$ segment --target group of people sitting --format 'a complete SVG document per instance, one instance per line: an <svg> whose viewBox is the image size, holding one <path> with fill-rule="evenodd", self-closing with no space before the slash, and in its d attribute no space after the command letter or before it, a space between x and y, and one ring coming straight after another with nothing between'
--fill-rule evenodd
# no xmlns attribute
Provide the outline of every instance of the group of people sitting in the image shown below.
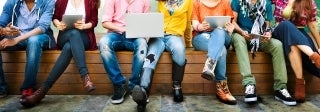
<svg viewBox="0 0 320 112"><path fill-rule="evenodd" d="M320 45L320 38L316 21L317 8L314 0L157 0L157 10L164 15L164 36L160 38L150 38L144 37L126 38L126 33L125 13L150 13L150 0L104 0L101 22L107 33L96 43L94 29L98 23L98 11L100 4L100 0L7 0L0 17L0 31L1 35L0 50L26 50L25 79L20 89L21 93L19 100L21 104L27 107L32 107L39 103L62 74L73 58L82 79L84 88L88 93L96 89L90 78L86 63L85 51L98 49L106 72L114 87L114 93L111 99L111 103L116 104L122 103L126 94L130 94L136 103L138 111L144 111L149 100L150 91L152 80L159 58L164 51L168 51L172 58L172 92L175 103L184 101L181 85L187 60L185 54L186 47L194 47L194 49L207 52L207 58L200 76L205 79L212 80L216 83L216 96L223 103L234 105L238 102L232 95L228 88L226 73L227 69L226 64L227 53L230 46L234 48L238 62L245 94L244 102L248 103L257 102L257 94L255 77L251 72L248 52L254 53L259 50L270 54L272 58L274 77L274 98L288 105L292 106L305 101L305 81L303 77L303 69L320 78L320 50L316 48ZM42 51L48 49L60 49L61 53L47 78L40 87L36 89L36 82L37 72ZM128 50L133 52L132 73L128 81L122 73L117 58L115 51ZM231 16L231 21L226 23L222 28L211 27L209 23L203 19L207 16ZM294 96L291 96L287 89L287 72L286 63L291 66L296 78ZM0 59L0 98L8 95L2 64ZM84 15L82 20L77 21L70 27L62 21L63 15L73 15L71 14ZM55 38L50 28L51 22L59 31L59 35ZM312 37L303 29L306 25L309 29ZM259 38L250 34L260 34ZM271 24L274 18L276 23ZM275 6L274 12L271 5Z"/></svg>

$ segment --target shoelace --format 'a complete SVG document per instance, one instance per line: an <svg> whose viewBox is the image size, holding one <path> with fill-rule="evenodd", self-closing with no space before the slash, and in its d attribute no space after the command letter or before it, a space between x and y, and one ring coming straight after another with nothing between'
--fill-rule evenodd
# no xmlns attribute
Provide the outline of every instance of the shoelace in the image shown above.
<svg viewBox="0 0 320 112"><path fill-rule="evenodd" d="M247 85L246 88L245 93L248 94L254 94L254 86L252 85Z"/></svg>
<svg viewBox="0 0 320 112"><path fill-rule="evenodd" d="M280 89L281 94L285 96L286 97L291 97L287 90L286 89L282 89L281 91Z"/></svg>

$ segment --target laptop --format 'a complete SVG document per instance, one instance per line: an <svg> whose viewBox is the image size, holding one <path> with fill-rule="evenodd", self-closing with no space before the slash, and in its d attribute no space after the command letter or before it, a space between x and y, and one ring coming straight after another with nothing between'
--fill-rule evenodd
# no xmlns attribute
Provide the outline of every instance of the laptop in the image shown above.
<svg viewBox="0 0 320 112"><path fill-rule="evenodd" d="M162 13L127 13L125 17L126 27L126 38L139 38L141 37L146 38L150 38L163 37L164 35L164 17Z"/></svg>
<svg viewBox="0 0 320 112"><path fill-rule="evenodd" d="M209 23L212 28L214 28L218 27L223 28L227 22L231 22L231 17L229 16L206 16L205 19L205 21Z"/></svg>

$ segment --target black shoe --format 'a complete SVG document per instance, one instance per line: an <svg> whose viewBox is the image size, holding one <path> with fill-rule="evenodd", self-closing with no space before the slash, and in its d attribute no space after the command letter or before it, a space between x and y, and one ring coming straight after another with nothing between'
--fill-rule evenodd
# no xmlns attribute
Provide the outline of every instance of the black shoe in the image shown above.
<svg viewBox="0 0 320 112"><path fill-rule="evenodd" d="M138 112L144 112L146 107L146 105L148 101L148 96L146 90L142 87L141 87L138 85L136 85L133 89L132 93L132 97L134 101L138 104L137 107Z"/></svg>
<svg viewBox="0 0 320 112"><path fill-rule="evenodd" d="M146 104L147 102L148 97L145 89L144 88L137 85L133 88L132 95L132 97L134 101L138 104Z"/></svg>
<svg viewBox="0 0 320 112"><path fill-rule="evenodd" d="M124 98L126 94L126 89L124 84L120 85L115 85L114 88L114 94L111 99L111 103L115 104L119 104L123 102L124 100Z"/></svg>
<svg viewBox="0 0 320 112"><path fill-rule="evenodd" d="M138 112L144 112L146 109L146 104L138 104L137 109Z"/></svg>
<svg viewBox="0 0 320 112"><path fill-rule="evenodd" d="M3 98L8 96L7 92L5 91L0 91L0 98Z"/></svg>
<svg viewBox="0 0 320 112"><path fill-rule="evenodd" d="M182 102L184 98L183 97L182 89L181 86L181 82L175 81L173 81L173 98L175 102Z"/></svg>
<svg viewBox="0 0 320 112"><path fill-rule="evenodd" d="M292 98L288 91L286 90L288 89L283 88L285 89L277 90L275 92L275 99L276 99L283 102L285 104L289 106L295 106L297 104L294 98Z"/></svg>
<svg viewBox="0 0 320 112"><path fill-rule="evenodd" d="M245 86L245 95L244 102L249 103L257 102L257 98L256 89L255 85L251 84L249 84Z"/></svg>

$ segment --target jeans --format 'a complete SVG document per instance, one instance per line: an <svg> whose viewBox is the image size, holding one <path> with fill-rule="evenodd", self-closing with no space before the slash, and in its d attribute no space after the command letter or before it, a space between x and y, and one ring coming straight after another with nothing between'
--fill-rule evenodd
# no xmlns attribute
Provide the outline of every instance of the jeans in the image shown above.
<svg viewBox="0 0 320 112"><path fill-rule="evenodd" d="M37 73L39 68L39 64L40 58L42 54L43 49L48 49L49 45L49 39L50 37L46 34L38 34L40 35L36 35L32 36L25 40L20 42L14 46L10 47L8 47L5 49L3 50L10 51L21 50L26 49L26 57L25 74L23 83L20 88L20 90L26 89L29 88L35 88L37 80ZM0 80L1 88L7 88L5 82L3 68L2 61L1 57L2 59L1 52L0 55ZM3 39L2 37L1 41Z"/></svg>
<svg viewBox="0 0 320 112"><path fill-rule="evenodd" d="M287 72L282 44L279 40L272 38L267 42L265 42L261 41L259 49L267 53L271 54L272 58L273 67L274 75L274 87L273 85L274 90L279 90L284 88L288 88L286 87L287 81ZM232 34L232 39L233 45L235 49L239 67L240 68L240 72L243 77L242 84L244 86L248 84L256 84L255 78L254 77L251 72L250 62L249 59L247 45L248 41L246 41L244 37L237 33Z"/></svg>
<svg viewBox="0 0 320 112"><path fill-rule="evenodd" d="M135 85L139 85L140 81L140 73L146 53L147 49L147 43L145 39L143 38L131 38L129 39L125 37L125 33L121 34L113 32L109 32L100 39L99 46L98 46L100 51L101 57L104 64L105 69L108 74L110 80L112 81L113 85L116 85L125 84L126 80L124 76L122 75L118 61L116 55L116 51L124 50L128 50L133 51L132 71L132 75L129 79L129 89L131 89L132 90Z"/></svg>
<svg viewBox="0 0 320 112"><path fill-rule="evenodd" d="M81 76L88 74L88 70L86 64L85 53L85 49L89 49L89 38L86 32L80 30L74 29L64 31L60 31L57 41L58 46L62 49L61 53L51 71L47 79L44 83L43 85L47 88L51 88L54 83L55 83L65 70L69 64L72 58L72 56L74 60L79 72Z"/></svg>
<svg viewBox="0 0 320 112"><path fill-rule="evenodd" d="M231 41L231 38L226 31L218 28L215 29L215 30L210 33L208 32L203 32L199 33L193 38L192 43L195 50L205 51L209 52L207 54L208 57L217 61L217 63L216 67L214 71L215 75L215 80L217 81L226 80L226 63L227 49L230 45Z"/></svg>
<svg viewBox="0 0 320 112"><path fill-rule="evenodd" d="M165 50L171 53L172 59L174 62L180 66L183 66L185 63L185 58L186 60L185 53L185 47L184 42L181 37L173 35L165 35L164 37L158 38L151 38L148 43L148 45L149 45L147 54L146 59L144 63L143 68L150 68L154 70L161 55L164 51Z"/></svg>

